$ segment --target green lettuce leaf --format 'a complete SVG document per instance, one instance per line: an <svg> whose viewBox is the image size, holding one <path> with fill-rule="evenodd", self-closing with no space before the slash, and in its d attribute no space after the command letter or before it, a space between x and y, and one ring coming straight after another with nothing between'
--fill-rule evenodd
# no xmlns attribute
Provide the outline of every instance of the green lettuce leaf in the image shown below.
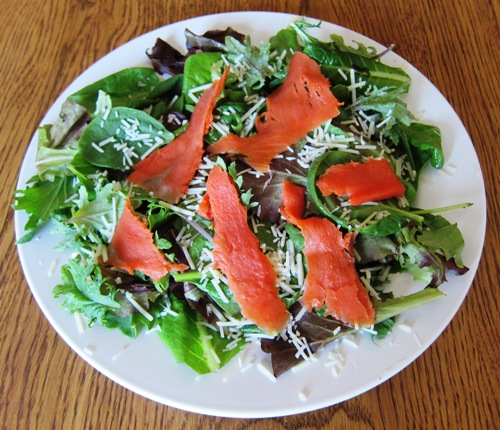
<svg viewBox="0 0 500 430"><path fill-rule="evenodd" d="M437 288L426 288L410 295L394 298L390 298L383 301L374 301L374 306L376 313L375 323L378 323L395 316L413 308L446 296Z"/></svg>
<svg viewBox="0 0 500 430"><path fill-rule="evenodd" d="M171 297L171 309L178 315L166 314L161 324L161 329L159 335L163 342L169 347L178 363L184 363L200 374L205 374L215 372L226 364L241 350L243 344L243 340L234 348L227 350L227 346L232 340L220 337L218 332L210 329L204 325L202 317L190 307L187 303L172 296Z"/></svg>
<svg viewBox="0 0 500 430"><path fill-rule="evenodd" d="M120 218L125 202L125 196L122 192L114 190L114 184L110 183L96 192L96 199L89 201L83 188L80 191L80 208L65 222L79 228L80 235L84 237L88 237L91 241L95 241L95 238L101 235L108 244L111 239L117 222Z"/></svg>

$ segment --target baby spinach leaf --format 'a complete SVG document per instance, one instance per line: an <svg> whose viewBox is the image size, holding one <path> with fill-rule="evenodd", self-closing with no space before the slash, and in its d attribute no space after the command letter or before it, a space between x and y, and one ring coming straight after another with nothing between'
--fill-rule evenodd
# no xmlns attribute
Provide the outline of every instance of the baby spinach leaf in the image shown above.
<svg viewBox="0 0 500 430"><path fill-rule="evenodd" d="M363 235L382 236L388 236L395 233L400 230L402 226L406 224L407 220L400 215L394 214L389 214L378 221L370 225L359 230Z"/></svg>
<svg viewBox="0 0 500 430"><path fill-rule="evenodd" d="M435 126L414 122L407 127L404 127L404 136L414 148L420 151L425 152L430 155L430 162L433 168L442 168L444 164L444 155L441 143L441 133L439 128Z"/></svg>
<svg viewBox="0 0 500 430"><path fill-rule="evenodd" d="M333 221L340 226L344 227L348 227L348 223L346 219L342 218L334 213L337 208L335 204L328 204L332 202L328 196L322 197L316 186L316 181L331 165L345 163L355 159L356 157L350 153L337 151L329 151L315 159L311 165L307 174L307 190L312 202L322 214Z"/></svg>
<svg viewBox="0 0 500 430"><path fill-rule="evenodd" d="M215 288L213 279L206 282L193 282L200 290L206 292L218 306L225 311L234 316L240 315L240 308L234 299L233 294L229 288L225 283L221 282L218 285L224 294L225 298L222 297L217 288Z"/></svg>
<svg viewBox="0 0 500 430"><path fill-rule="evenodd" d="M111 98L113 106L125 106L137 108L147 106L150 102L148 99L155 86L161 81L153 69L144 67L136 67L123 70L110 75L89 85L69 96L69 99L83 106L90 112L96 111L96 102L98 98L99 91L103 91L108 94Z"/></svg>
<svg viewBox="0 0 500 430"><path fill-rule="evenodd" d="M148 154L154 149L162 146L173 140L173 134L167 130L161 123L143 111L125 107L114 107L107 116L97 116L86 128L79 141L79 151L87 161L97 166L120 170L128 170L143 157Z"/></svg>
<svg viewBox="0 0 500 430"><path fill-rule="evenodd" d="M187 104L195 105L195 101L189 96L189 92L195 88L212 82L213 80L212 69L214 64L222 60L221 53L208 52L206 53L200 53L188 57L185 63L182 90L185 102ZM195 94L196 98L200 96L200 94Z"/></svg>
<svg viewBox="0 0 500 430"><path fill-rule="evenodd" d="M277 52L277 55L281 56L284 51L286 53L284 59L288 61L291 57L293 52L298 52L302 51L303 47L299 43L297 37L297 33L291 28L287 28L281 30L275 35L269 39L270 47L270 52Z"/></svg>

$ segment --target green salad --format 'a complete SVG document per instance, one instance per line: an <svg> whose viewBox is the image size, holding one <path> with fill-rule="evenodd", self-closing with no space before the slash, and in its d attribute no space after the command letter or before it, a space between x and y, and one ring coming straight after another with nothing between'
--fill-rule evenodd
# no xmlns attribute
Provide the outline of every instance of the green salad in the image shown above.
<svg viewBox="0 0 500 430"><path fill-rule="evenodd" d="M391 333L397 314L444 296L439 288L450 272L460 276L468 271L460 256L465 242L456 224L452 224L438 213L469 206L465 204L442 208L414 208L420 175L427 166L438 169L445 164L439 128L419 122L408 109L404 98L412 82L404 70L384 64L384 53L362 44L353 47L333 33L327 41L315 39L309 29L320 25L301 20L292 22L267 41L254 46L249 36L230 28L197 35L186 29L186 51L180 52L159 38L147 53L152 67L127 68L104 78L68 96L56 121L38 128L37 173L14 195L14 208L29 214L20 246L30 241L41 226L50 221L53 232L63 236L59 250L71 252L71 257L61 270L61 282L52 292L67 312L80 314L91 327L96 323L132 338L146 330L155 330L179 363L184 363L200 374L218 371L251 342L259 342L263 350L271 355L275 377L307 359L325 345L353 332L381 338ZM203 138L205 150L228 134L246 137L256 134L255 120L266 110L266 99L283 85L291 58L298 51L317 62L339 104L339 114L309 132L274 158L265 172L255 170L238 154L212 154L206 150L186 191L178 202L168 202L127 179L136 165L186 132L201 95L230 68L213 113L213 120ZM265 332L242 314L226 276L215 263L213 253L214 222L199 214L209 173L219 165L233 180L242 205L247 209L248 224L276 273L276 290L291 315L287 328L277 335ZM301 303L309 267L305 256L303 232L281 215L283 180L305 187L307 200L306 215L327 219L345 234L354 233L353 254L355 269L375 309L375 323L367 328L336 319L323 308L307 309ZM363 161L368 158L385 158L405 188L404 195L353 206L344 196L323 196L315 182L331 165ZM187 270L172 270L157 280L139 270L128 270L108 264L110 248L127 201L150 233L153 243L165 260ZM388 290L392 274L409 272L422 288L409 296L395 297ZM142 244L130 237L127 245L141 249ZM190 162L188 154L175 161L181 165Z"/></svg>

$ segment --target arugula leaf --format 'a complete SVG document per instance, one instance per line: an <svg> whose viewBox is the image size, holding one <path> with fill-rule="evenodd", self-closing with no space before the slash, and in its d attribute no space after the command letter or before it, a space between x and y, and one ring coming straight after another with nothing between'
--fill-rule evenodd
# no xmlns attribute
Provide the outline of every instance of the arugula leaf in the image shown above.
<svg viewBox="0 0 500 430"><path fill-rule="evenodd" d="M408 110L407 105L400 97L403 93L407 91L409 85L409 81L407 86L402 86L393 88L385 87L375 89L368 95L363 95L358 97L355 106L353 107L354 111L374 111L380 113L385 123L384 127L383 134L387 134L393 125L397 123L403 124L409 126L415 119L414 115Z"/></svg>
<svg viewBox="0 0 500 430"><path fill-rule="evenodd" d="M458 267L463 267L461 255L464 245L464 240L457 224L450 224L444 217L429 214L425 216L424 225L428 228L423 230L416 235L418 242L431 250L435 252L441 252L444 256L446 260L454 259Z"/></svg>
<svg viewBox="0 0 500 430"><path fill-rule="evenodd" d="M347 52L333 50L326 46L316 45L305 45L304 52L319 63L323 74L330 79L333 85L343 84L347 83L339 71L340 69L345 75L349 75L351 69L355 70L357 78L361 78L365 84L363 88L367 89L370 85L377 88L388 87L403 88L406 92L409 86L410 78L402 69L388 66L378 61Z"/></svg>
<svg viewBox="0 0 500 430"><path fill-rule="evenodd" d="M292 22L290 26L295 32L304 45L303 52L318 62L324 75L329 78L333 87L346 87L352 83L345 81L344 76L349 76L351 69L356 71L356 79L361 78L364 83L360 92L364 89L389 87L400 88L403 92L407 92L410 82L410 77L403 69L389 66L379 61L376 51L373 47L367 47L359 42L355 48L346 45L342 37L338 35L330 35L330 42L323 42L312 36L305 29L318 26L310 24L303 20ZM342 94L347 95L347 91L340 91L340 101L346 101Z"/></svg>
<svg viewBox="0 0 500 430"><path fill-rule="evenodd" d="M63 207L70 206L66 202L76 191L73 182L73 177L67 176L57 177L52 181L46 180L37 180L30 182L32 185L23 190L16 190L14 195L15 203L12 207L16 210L23 210L30 216L25 226L26 235L21 238L17 243L25 243L31 240L37 229L39 227L51 218L55 212Z"/></svg>
<svg viewBox="0 0 500 430"><path fill-rule="evenodd" d="M61 269L61 274L63 283L56 286L53 290L54 298L63 297L62 307L73 313L78 312L84 315L89 320L89 326L92 326L97 319L101 323L107 312L119 309L120 305L114 299L115 291L106 283L106 279L103 278L99 267L89 262L85 264L79 257L68 261Z"/></svg>
<svg viewBox="0 0 500 430"><path fill-rule="evenodd" d="M204 325L202 317L189 306L189 304L170 295L171 308L177 315L173 315L169 313L165 315L161 323L161 329L159 335L163 342L169 347L178 363L185 363L199 374L205 374L217 371L231 360L241 349L243 345L243 341L239 342L234 348L228 350L227 347L231 340L226 338L221 338L216 331L211 330Z"/></svg>
<svg viewBox="0 0 500 430"><path fill-rule="evenodd" d="M346 44L343 37L339 35L335 34L331 34L330 38L334 46L339 50L343 52L347 52L353 54L368 58L372 58L376 56L377 52L375 48L371 46L365 46L364 44L354 41L357 47L353 47Z"/></svg>
<svg viewBox="0 0 500 430"><path fill-rule="evenodd" d="M268 67L270 62L270 44L262 42L258 46L252 45L250 37L246 36L243 44L236 39L231 37L226 38L226 43L227 49L225 54L228 60L234 64L243 64L247 71L244 82L246 87L253 90L257 90L264 87L267 78L273 75L273 71Z"/></svg>

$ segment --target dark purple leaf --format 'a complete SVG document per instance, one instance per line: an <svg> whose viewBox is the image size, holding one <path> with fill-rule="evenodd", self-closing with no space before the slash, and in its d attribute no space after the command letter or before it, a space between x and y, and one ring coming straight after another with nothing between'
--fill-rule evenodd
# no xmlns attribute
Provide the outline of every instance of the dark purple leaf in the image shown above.
<svg viewBox="0 0 500 430"><path fill-rule="evenodd" d="M296 323L296 330L299 336L304 337L307 341L312 352L315 352L322 348L326 345L355 331L352 327L330 317L324 317L312 312L306 312ZM281 338L276 339L261 339L261 347L264 352L271 354L273 372L276 378L304 360L302 354L297 354L298 350L291 341L286 341ZM300 303L296 303L289 308L293 316L297 316L301 309Z"/></svg>
<svg viewBox="0 0 500 430"><path fill-rule="evenodd" d="M174 132L182 126L184 121L188 120L187 116L179 112L169 112L169 113L163 116L163 120L162 122L166 129L171 132Z"/></svg>
<svg viewBox="0 0 500 430"><path fill-rule="evenodd" d="M200 290L193 284L189 282L178 282L172 281L169 286L169 292L174 295L177 299L188 303L191 308L195 311L209 324L214 324L218 321L218 317L213 312L209 312L206 306L213 303L209 296Z"/></svg>
<svg viewBox="0 0 500 430"><path fill-rule="evenodd" d="M226 36L231 36L242 42L245 36L228 27L226 30L216 30L208 31L202 35L197 35L187 29L185 31L187 52L184 54L162 39L158 38L150 52L146 52L152 63L155 71L160 74L168 73L174 75L183 73L184 69L184 65L187 57L201 51L206 52L221 52L225 51L225 47L224 43Z"/></svg>
<svg viewBox="0 0 500 430"><path fill-rule="evenodd" d="M269 172L261 175L258 177L252 172L247 172L242 174L243 180L242 188L244 192L250 189L254 196L253 200L259 202L259 205L252 208L252 211L262 220L277 223L280 218L279 209L281 205L282 189L283 180L287 180L294 183L305 186L306 184L306 170L298 164L295 157L288 159L291 153L285 152L282 158L275 158L270 165ZM237 170L244 170L242 162Z"/></svg>
<svg viewBox="0 0 500 430"><path fill-rule="evenodd" d="M189 263L181 247L176 240L176 236L178 235L178 231L172 228L162 231L159 235L160 238L168 240L170 242L171 246L168 251L174 254L176 261L182 264L189 266Z"/></svg>
<svg viewBox="0 0 500 430"><path fill-rule="evenodd" d="M454 259L449 259L451 260L446 261L445 265L447 269L448 270L456 274L457 275L463 275L469 271L469 268L465 266L461 267L459 267L456 263Z"/></svg>
<svg viewBox="0 0 500 430"><path fill-rule="evenodd" d="M51 147L56 148L62 148L78 140L90 119L87 109L73 101L68 99L63 104L58 117L50 128Z"/></svg>
<svg viewBox="0 0 500 430"><path fill-rule="evenodd" d="M197 35L189 30L185 29L186 43L187 51L195 51L200 50L204 52L225 52L225 37L230 36L242 43L244 40L245 36L229 27L224 30L211 30L206 32L202 35Z"/></svg>
<svg viewBox="0 0 500 430"><path fill-rule="evenodd" d="M122 290L127 291L133 293L142 293L146 292L157 291L154 286L154 285L143 283L121 283L117 286Z"/></svg>
<svg viewBox="0 0 500 430"><path fill-rule="evenodd" d="M168 73L174 75L179 74L183 72L186 56L182 54L172 46L158 37L155 44L151 50L151 52L146 52L152 63L155 71L160 74Z"/></svg>
<svg viewBox="0 0 500 430"><path fill-rule="evenodd" d="M363 265L374 262L390 260L397 255L398 248L394 242L389 237L383 236L372 236L361 234L356 236L355 248L360 257L359 264Z"/></svg>
<svg viewBox="0 0 500 430"><path fill-rule="evenodd" d="M195 299L196 295L192 293L201 291L193 284L188 282L183 283L184 292L184 296L189 305L199 314L200 314L205 321L210 324L215 324L219 320L217 316L212 312L208 313L207 305L213 303L209 297L204 293L202 291L200 296Z"/></svg>

